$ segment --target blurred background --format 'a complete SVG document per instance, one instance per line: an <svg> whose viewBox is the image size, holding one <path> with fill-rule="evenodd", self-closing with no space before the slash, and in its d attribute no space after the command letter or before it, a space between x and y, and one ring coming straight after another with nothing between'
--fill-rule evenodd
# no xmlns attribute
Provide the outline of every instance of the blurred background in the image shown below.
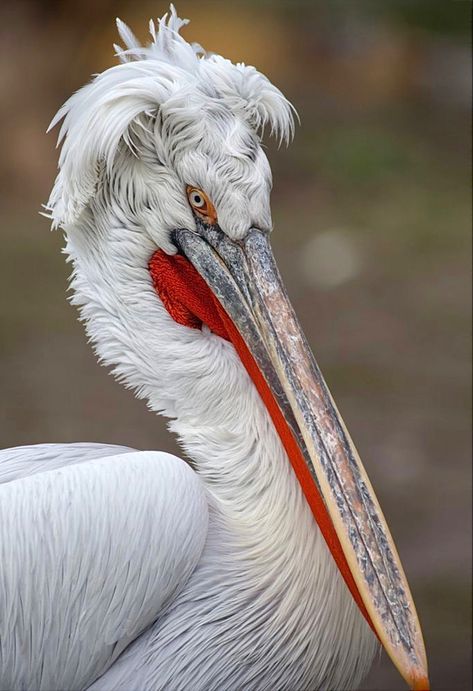
<svg viewBox="0 0 473 691"><path fill-rule="evenodd" d="M193 20L183 35L229 58L255 65L282 88L302 117L294 143L288 150L267 143L275 180L273 193L274 247L293 302L370 475L401 552L425 633L433 689L471 689L471 675L470 260L470 3L459 0L361 0L215 2L179 0L178 13ZM61 254L62 239L38 213L53 183L56 167L55 134L46 136L45 129L60 104L95 73L113 64L114 18L119 15L146 41L147 20L167 11L165 2L88 0L77 1L11 0L0 4L0 131L2 138L0 165L0 446L86 440L177 450L164 424L110 378L96 363L74 311L66 302L68 269ZM404 683L383 655L363 687L372 690L404 689Z"/></svg>

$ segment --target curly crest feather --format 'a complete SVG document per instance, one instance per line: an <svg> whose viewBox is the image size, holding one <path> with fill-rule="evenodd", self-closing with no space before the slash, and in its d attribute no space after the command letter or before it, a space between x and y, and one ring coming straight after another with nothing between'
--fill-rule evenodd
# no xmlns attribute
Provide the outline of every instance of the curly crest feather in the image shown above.
<svg viewBox="0 0 473 691"><path fill-rule="evenodd" d="M148 135L156 146L158 159L173 166L184 150L195 149L200 142L207 141L207 147L216 149L219 142L212 144L209 139L223 137L227 142L236 135L240 144L246 138L247 150L252 148L251 137L236 131L235 119L246 124L258 142L266 126L279 142L291 140L294 129L293 107L280 91L261 73L251 66L236 64L218 55L206 53L200 45L188 43L178 32L189 20L179 18L172 4L169 12L158 21L158 28L150 21L151 44L142 47L127 25L117 18L117 28L125 47L114 46L120 63L96 76L93 81L74 94L57 113L50 125L49 130L63 120L58 142L62 147L59 162L60 171L46 208L55 225L65 227L76 221L95 191L103 167L110 171L123 144L135 154ZM236 152L245 148L232 146Z"/></svg>

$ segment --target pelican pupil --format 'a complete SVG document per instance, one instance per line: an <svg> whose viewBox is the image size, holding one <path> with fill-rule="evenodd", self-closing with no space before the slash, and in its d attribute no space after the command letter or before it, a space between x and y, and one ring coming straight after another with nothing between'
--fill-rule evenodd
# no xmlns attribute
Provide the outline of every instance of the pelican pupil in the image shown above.
<svg viewBox="0 0 473 691"><path fill-rule="evenodd" d="M199 194L195 193L194 193L193 197L193 201L196 206L200 206L203 204L203 200L201 196Z"/></svg>

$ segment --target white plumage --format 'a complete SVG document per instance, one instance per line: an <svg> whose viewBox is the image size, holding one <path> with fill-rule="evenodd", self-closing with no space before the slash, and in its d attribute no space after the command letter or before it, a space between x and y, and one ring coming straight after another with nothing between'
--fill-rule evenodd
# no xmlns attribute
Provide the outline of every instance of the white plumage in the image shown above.
<svg viewBox="0 0 473 691"><path fill-rule="evenodd" d="M376 640L342 579L319 530L263 402L232 345L209 330L188 328L174 321L157 296L148 271L148 259L159 247L171 255L177 251L170 234L174 228L196 228L185 193L186 183L206 190L218 211L219 225L231 239L241 239L251 226L270 231L270 169L259 139L264 125L282 139L292 136L292 109L284 97L261 73L189 45L177 32L184 23L172 12L151 29L153 44L143 49L123 22L117 24L126 49L116 49L122 62L73 95L52 123L62 120L60 170L47 207L55 225L65 229L67 255L72 264L73 298L99 358L154 411L165 414L196 470L168 454L91 444L25 446L0 453L0 612L0 689L80 689L138 691L197 691L354 689L367 672L377 648Z"/></svg>
<svg viewBox="0 0 473 691"><path fill-rule="evenodd" d="M82 689L109 667L124 648L149 626L185 584L200 559L207 534L208 511L204 489L188 466L174 457L160 452L113 452L113 447L91 446L77 450L73 445L49 445L48 449L38 447L18 449L18 456L30 462L31 476L8 480L0 486L0 523L2 527L2 587L0 591L1 624L0 631L1 689ZM60 458L64 466L48 470L45 463L39 471L31 465L46 458L46 452L52 466ZM1 465L15 462L14 454L7 451Z"/></svg>

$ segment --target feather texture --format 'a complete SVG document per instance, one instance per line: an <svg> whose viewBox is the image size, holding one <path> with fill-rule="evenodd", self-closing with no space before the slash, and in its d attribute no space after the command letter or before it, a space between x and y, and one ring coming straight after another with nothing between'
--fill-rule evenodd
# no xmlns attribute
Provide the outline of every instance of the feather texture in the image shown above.
<svg viewBox="0 0 473 691"><path fill-rule="evenodd" d="M206 539L208 515L204 488L187 465L173 456L156 452L134 452L73 464L0 485L0 524L2 528L0 555L0 689L82 689L108 668L126 646L150 625L185 584L199 560Z"/></svg>
<svg viewBox="0 0 473 691"><path fill-rule="evenodd" d="M174 162L186 152L197 154L199 148L216 152L228 141L234 155L244 158L246 150L254 153L259 132L269 125L271 133L283 140L289 141L294 129L293 108L280 91L262 74L253 67L240 63L236 65L218 55L207 55L199 45L187 43L179 32L188 20L180 20L172 5L170 13L159 20L159 30L150 22L151 43L147 47L140 46L132 31L121 21L117 20L118 29L125 46L123 50L115 46L121 64L107 70L71 97L59 111L51 123L50 129L63 120L59 136L62 147L59 163L60 172L46 208L56 226L64 226L76 220L93 194L103 173L102 166L111 171L122 143L130 146L136 127L146 127L150 135L152 148L159 151L163 162Z"/></svg>
<svg viewBox="0 0 473 691"><path fill-rule="evenodd" d="M117 456L124 453L128 453L135 450L128 447L106 444L80 442L78 443L56 444L50 443L17 447L0 450L0 484L50 470L109 456Z"/></svg>

